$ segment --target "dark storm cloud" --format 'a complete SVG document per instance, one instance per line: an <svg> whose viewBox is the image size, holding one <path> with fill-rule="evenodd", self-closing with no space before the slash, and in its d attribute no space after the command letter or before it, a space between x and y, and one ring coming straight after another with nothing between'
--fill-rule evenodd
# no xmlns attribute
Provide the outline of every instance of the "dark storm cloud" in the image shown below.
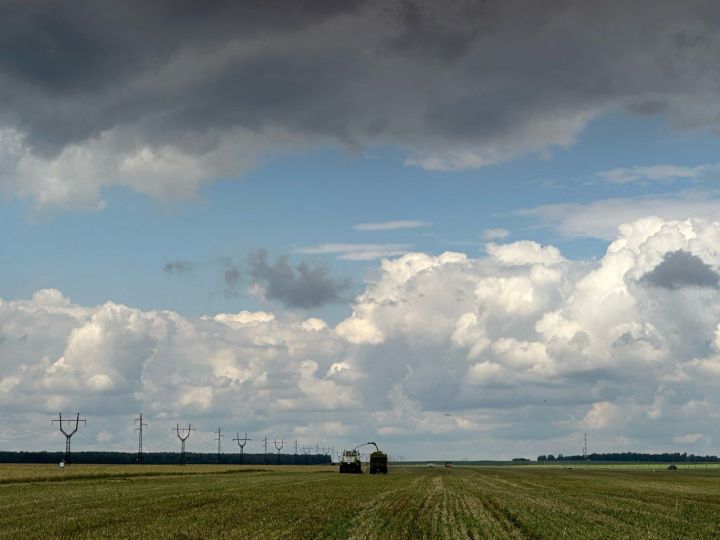
<svg viewBox="0 0 720 540"><path fill-rule="evenodd" d="M249 255L248 262L252 278L265 289L265 297L270 300L278 300L288 307L307 309L342 300L340 295L350 287L349 279L337 279L330 276L327 267L320 265L313 266L303 262L294 267L289 264L286 257L278 257L273 264L268 263L267 254L264 250L259 250Z"/></svg>
<svg viewBox="0 0 720 540"><path fill-rule="evenodd" d="M642 284L670 289L677 289L685 287L700 287L717 289L720 282L720 275L697 256L682 250L665 254L663 261L656 266L653 270L645 274L641 279Z"/></svg>
<svg viewBox="0 0 720 540"><path fill-rule="evenodd" d="M155 116L158 130L192 128L220 125L227 122L252 123L252 106L264 103L292 106L293 92L305 82L307 92L316 78L302 55L273 54L272 47L238 58L223 48L234 41L239 47L261 36L280 38L318 24L343 12L353 11L360 2L331 2L320 0L292 2L250 0L242 2L161 1L157 2L30 2L0 1L0 80L5 88L0 94L7 99L4 114L29 133L37 146L57 149L67 143L89 137L114 126ZM187 66L203 78L194 81L192 72L181 88L157 78L170 65L198 55L218 64L216 72L208 64ZM241 106L245 111L237 111L227 106Z"/></svg>
<svg viewBox="0 0 720 540"><path fill-rule="evenodd" d="M427 0L334 2L329 0L212 2L0 1L0 127L13 127L25 135L24 147L38 156L53 157L69 144L85 142L113 130L120 134L111 143L123 150L173 147L189 157L204 156L239 129L255 134L280 133L284 136L264 139L259 153L281 151L295 144L335 144L352 149L367 144L392 144L405 148L411 162L430 168L464 168L508 159L521 152L569 144L592 117L622 107L634 114L662 114L680 127L719 126L720 10L716 2L655 0L593 2L468 0L448 3ZM78 180L69 167L58 167L71 172L59 180L70 185ZM151 192L173 191L161 185ZM136 190L141 179L127 182ZM22 193L38 196L28 187Z"/></svg>
<svg viewBox="0 0 720 540"><path fill-rule="evenodd" d="M189 272L193 270L195 266L193 262L185 260L177 260L175 261L167 261L163 267L164 272L171 274L176 273L184 273Z"/></svg>

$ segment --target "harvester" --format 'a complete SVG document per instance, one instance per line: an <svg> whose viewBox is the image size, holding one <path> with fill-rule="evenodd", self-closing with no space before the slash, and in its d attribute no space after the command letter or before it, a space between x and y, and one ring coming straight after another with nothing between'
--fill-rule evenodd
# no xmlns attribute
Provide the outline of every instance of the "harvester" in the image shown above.
<svg viewBox="0 0 720 540"><path fill-rule="evenodd" d="M387 455L380 450L375 442L368 442L357 446L352 450L345 450L340 461L340 473L362 473L361 461L358 449L367 445L373 445L376 450L370 454L370 465L369 470L370 474L387 474Z"/></svg>
<svg viewBox="0 0 720 540"><path fill-rule="evenodd" d="M339 473L351 473L362 474L362 469L361 462L358 450L354 449L352 450L345 450L340 460L340 464Z"/></svg>

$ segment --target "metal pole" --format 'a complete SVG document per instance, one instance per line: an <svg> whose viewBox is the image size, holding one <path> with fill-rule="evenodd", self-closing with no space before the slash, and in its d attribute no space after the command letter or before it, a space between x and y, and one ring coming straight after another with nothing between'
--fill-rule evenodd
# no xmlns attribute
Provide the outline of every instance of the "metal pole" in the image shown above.
<svg viewBox="0 0 720 540"><path fill-rule="evenodd" d="M217 437L218 446L217 453L217 464L221 464L221 438L225 437L221 433L221 429L220 427L218 428Z"/></svg>
<svg viewBox="0 0 720 540"><path fill-rule="evenodd" d="M138 422L138 427L134 429L138 432L138 457L137 459L138 463L143 463L143 427L148 427L143 421L143 414L139 412L139 418L134 419L137 424Z"/></svg>

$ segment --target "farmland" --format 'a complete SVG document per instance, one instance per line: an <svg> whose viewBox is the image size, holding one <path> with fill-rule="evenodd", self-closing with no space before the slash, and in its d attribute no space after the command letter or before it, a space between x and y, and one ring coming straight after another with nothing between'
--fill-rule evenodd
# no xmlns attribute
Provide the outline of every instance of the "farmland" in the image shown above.
<svg viewBox="0 0 720 540"><path fill-rule="evenodd" d="M720 535L720 470L629 470L553 469L526 467L392 467L388 476L338 475L334 467L172 466L72 466L65 470L45 465L0 465L0 534L4 537L83 537L164 538L230 537L243 538L561 538L708 538Z"/></svg>

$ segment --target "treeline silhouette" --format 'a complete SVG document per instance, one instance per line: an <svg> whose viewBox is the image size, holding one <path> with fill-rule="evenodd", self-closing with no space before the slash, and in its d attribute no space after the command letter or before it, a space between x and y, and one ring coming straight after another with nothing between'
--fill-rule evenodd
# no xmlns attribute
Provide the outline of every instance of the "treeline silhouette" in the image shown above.
<svg viewBox="0 0 720 540"><path fill-rule="evenodd" d="M624 452L620 453L594 453L588 454L586 459L590 461L638 462L713 462L718 461L718 457L714 455L709 455L703 456L684 453L661 453L657 454L630 452ZM581 455L567 455L560 454L556 457L551 454L547 455L540 455L537 459L538 462L554 461L581 461L585 458Z"/></svg>
<svg viewBox="0 0 720 540"><path fill-rule="evenodd" d="M80 464L138 464L138 454L125 452L82 451L71 453L70 462ZM59 463L65 456L64 452L28 451L0 451L0 463ZM280 454L280 464L317 465L331 463L331 456L322 454ZM179 453L171 452L147 452L143 454L143 464L179 464ZM217 464L218 460L217 453L198 453L186 452L185 457L186 464ZM243 464L278 464L278 453L258 454L249 454L245 453ZM241 454L229 454L221 454L221 464L241 464Z"/></svg>

